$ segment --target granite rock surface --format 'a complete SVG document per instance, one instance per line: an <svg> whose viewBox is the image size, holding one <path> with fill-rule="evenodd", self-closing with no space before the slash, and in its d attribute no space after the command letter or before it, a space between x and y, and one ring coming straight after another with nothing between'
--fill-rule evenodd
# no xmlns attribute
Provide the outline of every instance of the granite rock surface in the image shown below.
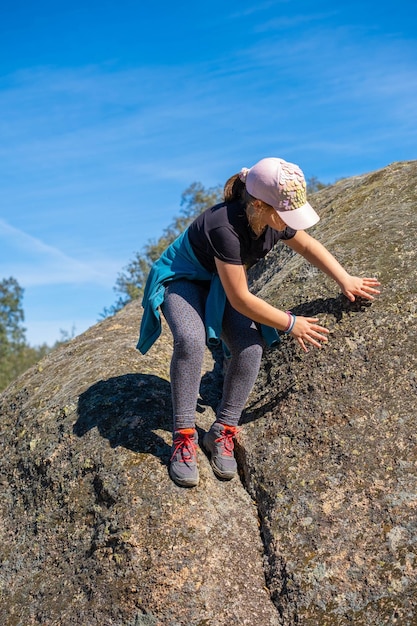
<svg viewBox="0 0 417 626"><path fill-rule="evenodd" d="M311 198L322 219L311 232L327 246L351 273L379 277L383 293L371 304L360 301L349 303L334 283L284 247L277 248L251 272L251 289L280 308L318 317L331 331L329 345L304 355L293 340L285 336L279 348L266 352L260 373L243 418L238 446L239 478L227 483L216 480L204 453L199 451L201 480L197 489L179 489L168 478L171 437L171 410L169 386L170 336L166 329L146 357L135 351L141 309L137 302L51 353L7 388L0 397L1 494L0 507L0 622L6 626L55 625L121 626L164 625L211 626L257 624L261 626L412 625L417 623L417 444L416 298L417 161L393 164L377 172L342 180ZM211 424L221 388L222 370L221 354L207 352L196 419L200 438Z"/></svg>

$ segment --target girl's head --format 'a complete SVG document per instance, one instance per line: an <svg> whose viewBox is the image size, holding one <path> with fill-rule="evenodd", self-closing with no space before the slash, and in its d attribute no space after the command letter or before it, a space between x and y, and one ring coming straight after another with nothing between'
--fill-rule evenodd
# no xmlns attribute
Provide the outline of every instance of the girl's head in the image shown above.
<svg viewBox="0 0 417 626"><path fill-rule="evenodd" d="M270 207L274 210L285 224L296 230L303 230L309 228L319 221L319 216L307 201L306 192L306 185L303 173L298 166L278 158L264 158L251 168L243 168L240 173L230 178L226 183L224 191L225 201L237 200L243 202L247 205L254 205L254 200L262 201L263 209Z"/></svg>
<svg viewBox="0 0 417 626"><path fill-rule="evenodd" d="M277 230L285 230L286 224L279 216L274 208L265 202L256 198L248 193L245 183L241 179L240 173L238 173L229 178L224 187L224 198L225 202L238 202L244 206L252 230L259 236L267 224Z"/></svg>

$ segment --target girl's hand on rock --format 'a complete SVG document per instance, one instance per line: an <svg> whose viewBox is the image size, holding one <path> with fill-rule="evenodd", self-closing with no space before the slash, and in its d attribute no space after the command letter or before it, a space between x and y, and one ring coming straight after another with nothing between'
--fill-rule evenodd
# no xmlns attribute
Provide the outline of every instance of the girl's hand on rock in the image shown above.
<svg viewBox="0 0 417 626"><path fill-rule="evenodd" d="M322 348L322 343L326 343L328 340L327 335L330 331L328 329L317 324L319 318L309 318L301 316L297 316L294 326L290 334L295 337L302 350L308 353L308 349L304 343L307 342L318 348Z"/></svg>
<svg viewBox="0 0 417 626"><path fill-rule="evenodd" d="M345 296L351 301L355 301L355 295L370 300L374 300L374 294L377 295L381 292L374 288L380 285L380 282L375 278L364 278L352 276L349 275L347 279L341 284L341 288Z"/></svg>

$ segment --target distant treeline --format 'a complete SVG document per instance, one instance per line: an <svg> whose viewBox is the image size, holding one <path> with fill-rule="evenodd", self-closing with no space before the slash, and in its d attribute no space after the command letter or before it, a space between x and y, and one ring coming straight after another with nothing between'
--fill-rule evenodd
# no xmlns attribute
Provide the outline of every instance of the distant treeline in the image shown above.
<svg viewBox="0 0 417 626"><path fill-rule="evenodd" d="M26 338L26 331L24 327L23 294L24 292L15 278L10 277L0 281L0 392L6 388L8 384L33 365L54 348L69 338L66 333L62 331L62 341L58 341L54 346L49 346L45 343L40 346L33 347L28 344Z"/></svg>

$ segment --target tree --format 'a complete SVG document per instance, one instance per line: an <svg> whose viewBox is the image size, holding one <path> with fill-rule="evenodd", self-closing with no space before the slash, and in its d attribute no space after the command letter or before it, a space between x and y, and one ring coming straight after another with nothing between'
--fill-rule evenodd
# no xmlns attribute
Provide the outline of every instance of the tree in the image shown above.
<svg viewBox="0 0 417 626"><path fill-rule="evenodd" d="M24 314L22 304L23 290L15 279L11 277L7 279L3 279L0 283L0 354L10 346L16 347L25 343L25 330L22 325L24 318Z"/></svg>
<svg viewBox="0 0 417 626"><path fill-rule="evenodd" d="M24 316L22 305L23 290L15 279L11 277L0 282L0 390L13 379L16 368L15 359L15 355L20 352L25 344L25 330L22 325L23 324Z"/></svg>
<svg viewBox="0 0 417 626"><path fill-rule="evenodd" d="M142 251L137 253L125 269L118 275L114 289L119 295L115 304L104 310L102 316L106 317L114 314L129 302L140 297L143 293L148 275L151 267L161 254L187 227L195 218L206 209L222 200L222 186L217 186L206 189L200 182L194 182L182 194L180 204L181 208L180 213L164 231L158 241L151 240L143 247Z"/></svg>
<svg viewBox="0 0 417 626"><path fill-rule="evenodd" d="M310 194L314 193L329 186L328 184L323 183L319 181L317 177L313 176L309 178L308 178L306 182L307 184L307 193Z"/></svg>
<svg viewBox="0 0 417 626"><path fill-rule="evenodd" d="M23 297L23 291L15 278L11 277L0 282L0 392L4 389L10 382L36 362L49 351L49 347L45 345L35 348L31 347L26 343L25 330L23 326L24 314L22 303Z"/></svg>

